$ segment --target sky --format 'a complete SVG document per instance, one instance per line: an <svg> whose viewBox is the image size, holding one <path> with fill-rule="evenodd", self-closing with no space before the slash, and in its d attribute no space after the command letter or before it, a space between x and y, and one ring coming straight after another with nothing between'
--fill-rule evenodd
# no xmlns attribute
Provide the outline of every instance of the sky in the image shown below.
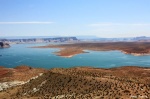
<svg viewBox="0 0 150 99"><path fill-rule="evenodd" d="M110 38L113 37L127 37L146 36L150 36L150 0L0 0L0 37L11 36L82 36L89 36L106 37Z"/></svg>

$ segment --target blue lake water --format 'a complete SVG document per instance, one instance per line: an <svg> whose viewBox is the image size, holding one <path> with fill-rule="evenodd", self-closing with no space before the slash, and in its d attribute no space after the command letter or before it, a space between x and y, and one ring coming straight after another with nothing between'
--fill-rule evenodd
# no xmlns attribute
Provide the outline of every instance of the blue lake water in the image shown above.
<svg viewBox="0 0 150 99"><path fill-rule="evenodd" d="M21 65L26 65L34 67L46 68L65 67L63 68L78 66L90 66L103 68L107 68L123 66L137 66L150 67L150 56L134 56L125 54L119 51L87 51L90 53L79 54L71 58L66 58L58 56L57 56L52 52L55 52L59 50L60 49L55 49L49 48L45 49L39 48L27 48L32 46L47 45L45 44L17 44L15 45L11 45L11 47L10 48L0 49L0 55L3 55L1 56L0 57L0 66L3 66L11 68L14 67Z"/></svg>

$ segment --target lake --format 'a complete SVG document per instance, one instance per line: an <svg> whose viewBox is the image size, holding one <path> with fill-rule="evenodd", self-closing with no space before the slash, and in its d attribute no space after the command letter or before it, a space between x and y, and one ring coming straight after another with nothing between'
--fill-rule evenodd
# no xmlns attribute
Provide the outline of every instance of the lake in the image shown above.
<svg viewBox="0 0 150 99"><path fill-rule="evenodd" d="M61 67L65 68L77 66L90 66L102 68L107 68L125 66L137 66L150 67L150 56L138 56L128 55L123 53L119 51L90 51L88 50L89 53L85 53L76 55L70 58L66 58L58 56L57 56L53 53L60 50L59 49L47 48L48 49L40 48L28 48L28 47L45 45L47 44L14 44L16 45L11 45L11 47L10 48L0 49L0 66L4 66L10 68L15 67L21 65L26 65L34 67L45 68L49 69L50 68Z"/></svg>

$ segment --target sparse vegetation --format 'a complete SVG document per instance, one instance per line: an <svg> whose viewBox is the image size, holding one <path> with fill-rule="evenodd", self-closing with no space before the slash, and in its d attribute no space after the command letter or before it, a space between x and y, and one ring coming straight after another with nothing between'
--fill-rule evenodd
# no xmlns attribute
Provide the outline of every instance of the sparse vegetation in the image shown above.
<svg viewBox="0 0 150 99"><path fill-rule="evenodd" d="M16 90L17 88L17 91L9 96L13 99L27 98L36 99L50 99L54 98L59 99L71 99L69 98L76 99L85 99L83 98L91 99L95 98L100 99L127 99L137 97L144 97L145 99L150 97L150 72L149 68L133 67L127 66L129 67L124 67L108 69L103 69L87 67L80 67L64 69L62 68L57 68L51 69L47 72L45 73L41 76L36 79L31 80L30 82L23 85L22 86L7 90L8 93L11 93L11 90ZM145 75L141 74L145 73Z"/></svg>

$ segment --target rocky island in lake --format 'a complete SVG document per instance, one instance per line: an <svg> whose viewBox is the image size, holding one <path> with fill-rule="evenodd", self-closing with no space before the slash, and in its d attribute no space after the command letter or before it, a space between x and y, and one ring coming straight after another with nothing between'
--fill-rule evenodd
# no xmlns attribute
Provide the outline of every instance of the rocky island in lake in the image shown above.
<svg viewBox="0 0 150 99"><path fill-rule="evenodd" d="M8 43L0 42L0 48L9 48L10 46Z"/></svg>

